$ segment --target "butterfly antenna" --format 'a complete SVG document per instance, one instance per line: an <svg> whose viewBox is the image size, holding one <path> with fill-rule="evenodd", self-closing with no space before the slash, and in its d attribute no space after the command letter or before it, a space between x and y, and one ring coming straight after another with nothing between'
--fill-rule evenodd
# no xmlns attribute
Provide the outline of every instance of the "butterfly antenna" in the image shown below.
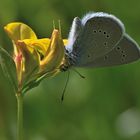
<svg viewBox="0 0 140 140"><path fill-rule="evenodd" d="M84 76L77 71L76 69L72 68L73 71L77 73L80 77L84 79L86 77Z"/></svg>
<svg viewBox="0 0 140 140"><path fill-rule="evenodd" d="M55 27L55 23L53 19L53 29L57 29Z"/></svg>
<svg viewBox="0 0 140 140"><path fill-rule="evenodd" d="M63 102L64 98L64 97L66 90L69 80L70 72L68 70L68 75L66 81L62 94L61 98L61 102Z"/></svg>
<svg viewBox="0 0 140 140"><path fill-rule="evenodd" d="M61 21L59 19L58 22L59 26L60 38L62 38L61 27Z"/></svg>

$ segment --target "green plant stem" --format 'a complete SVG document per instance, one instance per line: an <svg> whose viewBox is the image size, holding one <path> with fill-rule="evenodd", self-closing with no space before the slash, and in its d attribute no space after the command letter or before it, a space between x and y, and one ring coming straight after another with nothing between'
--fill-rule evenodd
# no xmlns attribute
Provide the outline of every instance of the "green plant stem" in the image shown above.
<svg viewBox="0 0 140 140"><path fill-rule="evenodd" d="M17 140L23 140L23 94L22 96L21 92L19 92L16 94L17 102Z"/></svg>

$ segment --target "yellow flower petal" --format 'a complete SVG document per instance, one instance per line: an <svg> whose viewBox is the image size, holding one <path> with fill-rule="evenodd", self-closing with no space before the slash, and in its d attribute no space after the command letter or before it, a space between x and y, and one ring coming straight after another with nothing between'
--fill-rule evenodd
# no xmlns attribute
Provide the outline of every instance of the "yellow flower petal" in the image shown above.
<svg viewBox="0 0 140 140"><path fill-rule="evenodd" d="M64 45L63 41L61 37L61 35L58 30L54 29L54 31L53 31L49 47L49 53L46 53L46 54L43 60L40 61L40 63L41 71L45 69L46 69L46 71L54 70L58 68L58 67L61 63L64 57Z"/></svg>
<svg viewBox="0 0 140 140"><path fill-rule="evenodd" d="M19 40L17 43L17 45L22 55L22 79L21 77L22 81L28 80L27 79L35 73L37 73L39 69L40 63L39 55L38 54L35 49L28 45L23 41Z"/></svg>
<svg viewBox="0 0 140 140"><path fill-rule="evenodd" d="M50 46L49 48L50 44L50 39L46 38L42 38L44 39L40 39L32 40L34 39L29 39L21 40L27 45L25 46L29 46L28 50L29 49L31 52L32 50L30 50L30 48L30 47L36 50L40 56L40 60L44 58L44 56L48 54L50 50Z"/></svg>
<svg viewBox="0 0 140 140"><path fill-rule="evenodd" d="M14 48L13 54L13 58L15 62L17 71L17 74L19 87L21 87L27 84L31 82L29 81L35 81L42 76L48 77L53 76L60 72L59 67L62 63L64 59L64 44L65 42L65 46L67 44L67 40L64 40L64 42L63 41L61 37L61 32L60 34L59 30L54 29L51 39L46 38L42 39L37 39L36 35L30 27L25 24L18 22L7 24L4 28L7 33L12 40Z"/></svg>
<svg viewBox="0 0 140 140"><path fill-rule="evenodd" d="M32 46L40 53L44 56L48 54L49 52L50 39L48 38L45 38L41 39L35 40L32 42Z"/></svg>
<svg viewBox="0 0 140 140"><path fill-rule="evenodd" d="M37 39L36 35L32 29L30 27L23 23L19 22L15 22L7 24L4 28L7 33L12 40L16 42L17 40L30 39Z"/></svg>
<svg viewBox="0 0 140 140"><path fill-rule="evenodd" d="M63 39L64 45L66 46L68 44L68 40L67 39Z"/></svg>

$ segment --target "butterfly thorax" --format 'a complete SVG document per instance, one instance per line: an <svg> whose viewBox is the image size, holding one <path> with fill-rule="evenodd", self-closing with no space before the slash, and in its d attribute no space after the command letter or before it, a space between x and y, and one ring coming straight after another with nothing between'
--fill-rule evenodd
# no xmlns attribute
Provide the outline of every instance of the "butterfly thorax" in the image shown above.
<svg viewBox="0 0 140 140"><path fill-rule="evenodd" d="M63 62L60 66L60 71L64 72L68 70L71 66L71 65L68 58L66 54L65 53L65 57Z"/></svg>
<svg viewBox="0 0 140 140"><path fill-rule="evenodd" d="M68 69L74 65L74 61L71 56L69 52L66 50L65 55L63 62L60 66L60 71L64 72L68 70Z"/></svg>

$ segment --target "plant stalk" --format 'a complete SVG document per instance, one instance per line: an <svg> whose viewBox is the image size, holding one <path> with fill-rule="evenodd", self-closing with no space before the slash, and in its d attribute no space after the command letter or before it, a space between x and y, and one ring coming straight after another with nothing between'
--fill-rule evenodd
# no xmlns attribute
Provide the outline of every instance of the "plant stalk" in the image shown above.
<svg viewBox="0 0 140 140"><path fill-rule="evenodd" d="M23 96L21 92L19 92L16 94L17 102L17 140L23 140Z"/></svg>

